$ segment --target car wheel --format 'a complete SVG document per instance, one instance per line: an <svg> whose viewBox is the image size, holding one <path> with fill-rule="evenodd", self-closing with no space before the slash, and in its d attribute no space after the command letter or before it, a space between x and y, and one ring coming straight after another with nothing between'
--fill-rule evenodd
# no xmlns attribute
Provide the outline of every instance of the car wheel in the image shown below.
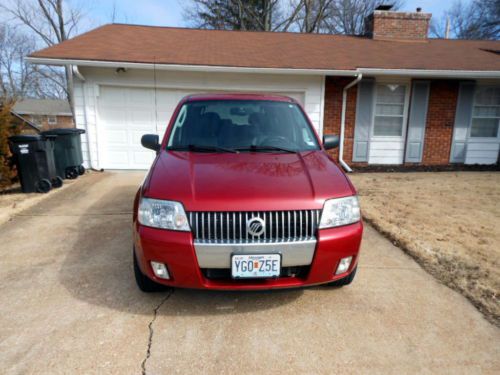
<svg viewBox="0 0 500 375"><path fill-rule="evenodd" d="M159 284L155 282L145 275L142 272L138 264L137 257L136 259L135 251L133 251L133 256L134 272L136 283L139 289L143 292L147 293L160 292L165 291L170 289L169 287Z"/></svg>
<svg viewBox="0 0 500 375"><path fill-rule="evenodd" d="M78 169L78 173L79 175L83 175L85 172L85 167L82 165L81 165L77 167Z"/></svg>
<svg viewBox="0 0 500 375"><path fill-rule="evenodd" d="M342 287L350 284L353 280L356 274L357 268L357 266L356 266L351 273L347 276L343 278L332 282L324 285L334 287Z"/></svg>

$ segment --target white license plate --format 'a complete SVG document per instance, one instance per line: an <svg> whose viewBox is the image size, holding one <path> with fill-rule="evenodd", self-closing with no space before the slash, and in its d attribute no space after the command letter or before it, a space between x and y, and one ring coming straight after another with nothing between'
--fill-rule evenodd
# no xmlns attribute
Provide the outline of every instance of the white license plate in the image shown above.
<svg viewBox="0 0 500 375"><path fill-rule="evenodd" d="M234 254L231 259L231 270L233 278L260 278L279 277L281 268L281 254Z"/></svg>

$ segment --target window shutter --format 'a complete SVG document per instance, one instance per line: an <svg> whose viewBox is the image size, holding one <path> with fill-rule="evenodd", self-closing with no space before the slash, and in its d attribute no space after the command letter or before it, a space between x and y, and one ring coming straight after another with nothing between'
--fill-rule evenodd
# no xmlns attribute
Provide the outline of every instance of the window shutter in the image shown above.
<svg viewBox="0 0 500 375"><path fill-rule="evenodd" d="M430 81L414 81L411 98L409 122L408 123L408 132L406 150L406 161L418 163L422 161L423 150L425 135L425 131L430 87Z"/></svg>
<svg viewBox="0 0 500 375"><path fill-rule="evenodd" d="M455 163L463 163L465 160L467 134L469 125L471 120L474 96L475 82L469 81L460 83L456 110L454 127L451 151L450 162Z"/></svg>
<svg viewBox="0 0 500 375"><path fill-rule="evenodd" d="M363 79L358 85L355 126L354 143L353 156L352 160L355 162L368 162L368 156L370 133L373 116L373 100L375 83L373 79Z"/></svg>

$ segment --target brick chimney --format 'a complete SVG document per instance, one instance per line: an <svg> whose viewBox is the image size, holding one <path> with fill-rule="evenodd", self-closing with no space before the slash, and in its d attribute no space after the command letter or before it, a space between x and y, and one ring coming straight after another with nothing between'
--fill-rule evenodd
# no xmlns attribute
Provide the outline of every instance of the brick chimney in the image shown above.
<svg viewBox="0 0 500 375"><path fill-rule="evenodd" d="M365 34L376 40L400 40L423 41L427 40L430 20L432 15L429 13L422 13L421 8L417 8L415 12L403 12L391 11L392 5L381 5L375 9L373 13L365 19Z"/></svg>

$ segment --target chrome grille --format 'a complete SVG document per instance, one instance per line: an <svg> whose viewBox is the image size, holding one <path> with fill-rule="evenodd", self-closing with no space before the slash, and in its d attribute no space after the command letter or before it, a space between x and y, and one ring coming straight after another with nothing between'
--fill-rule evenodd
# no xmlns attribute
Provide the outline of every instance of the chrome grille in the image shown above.
<svg viewBox="0 0 500 375"><path fill-rule="evenodd" d="M189 212L188 216L193 235L198 242L224 243L280 242L297 241L310 240L316 238L316 232L320 216L320 210L296 210L294 211L270 211L248 212ZM251 219L257 217L265 221L264 232L258 236L251 235L247 230L247 222Z"/></svg>

